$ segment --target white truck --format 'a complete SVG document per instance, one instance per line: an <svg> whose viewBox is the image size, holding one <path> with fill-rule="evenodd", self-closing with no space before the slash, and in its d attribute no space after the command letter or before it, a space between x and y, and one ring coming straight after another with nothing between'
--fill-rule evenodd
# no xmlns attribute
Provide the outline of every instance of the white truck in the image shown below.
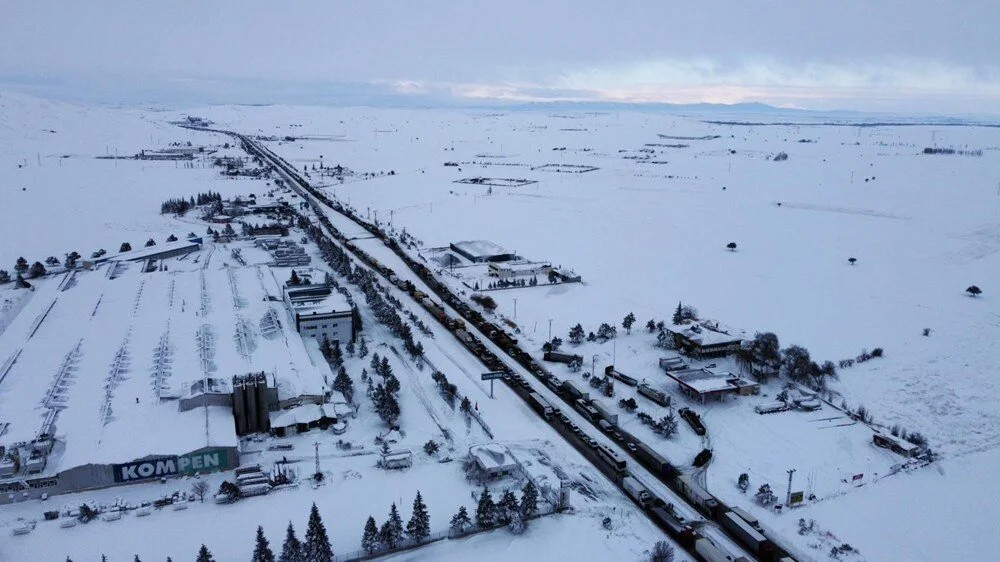
<svg viewBox="0 0 1000 562"><path fill-rule="evenodd" d="M643 509L650 507L653 502L653 497L645 487L634 478L630 476L623 478L623 486L630 497L632 497Z"/></svg>

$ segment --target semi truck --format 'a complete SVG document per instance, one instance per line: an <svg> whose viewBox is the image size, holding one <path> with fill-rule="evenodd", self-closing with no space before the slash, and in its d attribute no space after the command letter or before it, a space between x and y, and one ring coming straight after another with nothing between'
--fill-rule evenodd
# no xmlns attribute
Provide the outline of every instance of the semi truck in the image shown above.
<svg viewBox="0 0 1000 562"><path fill-rule="evenodd" d="M653 497L646 488L634 478L630 476L623 478L623 486L630 497L632 497L644 510L653 504Z"/></svg>
<svg viewBox="0 0 1000 562"><path fill-rule="evenodd" d="M530 396L532 407L547 420L551 420L553 412L553 409L548 401L537 393L532 392Z"/></svg>
<svg viewBox="0 0 1000 562"><path fill-rule="evenodd" d="M643 383L638 386L638 393L660 405L666 407L670 405L670 398L666 396L663 392L656 389L646 383Z"/></svg>
<svg viewBox="0 0 1000 562"><path fill-rule="evenodd" d="M573 400L581 399L589 400L589 393L585 392L581 390L571 381L567 381L562 382L562 387L565 393L572 397Z"/></svg>
<svg viewBox="0 0 1000 562"><path fill-rule="evenodd" d="M750 551L759 554L763 554L770 551L770 542L763 535L735 513L730 510L722 515L721 522L723 526L739 538L741 543L750 549Z"/></svg>
<svg viewBox="0 0 1000 562"><path fill-rule="evenodd" d="M582 365L583 357L579 355L562 353L553 351L544 352L543 359L546 361L569 364L578 363Z"/></svg>
<svg viewBox="0 0 1000 562"><path fill-rule="evenodd" d="M618 371L614 369L614 365L610 365L605 368L605 375L618 380L629 386L637 386L638 382L637 380Z"/></svg>

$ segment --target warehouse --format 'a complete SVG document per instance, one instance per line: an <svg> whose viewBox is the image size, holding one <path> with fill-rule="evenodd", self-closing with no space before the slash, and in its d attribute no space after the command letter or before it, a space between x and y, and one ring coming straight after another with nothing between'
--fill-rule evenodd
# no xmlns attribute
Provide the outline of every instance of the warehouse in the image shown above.
<svg viewBox="0 0 1000 562"><path fill-rule="evenodd" d="M450 249L456 253L475 263L499 262L515 260L518 257L513 253L492 242L484 240L472 240L450 243Z"/></svg>
<svg viewBox="0 0 1000 562"><path fill-rule="evenodd" d="M319 340L327 339L331 342L337 341L344 343L354 339L353 322L353 310L346 298L327 285L306 285L304 286L287 286L283 288L284 299L297 331L303 336L313 337Z"/></svg>
<svg viewBox="0 0 1000 562"><path fill-rule="evenodd" d="M151 246L140 249L115 254L105 255L98 258L83 261L84 268L93 269L104 262L125 261L156 260L182 256L200 250L202 243L202 238L198 237L183 241L172 242L157 246Z"/></svg>

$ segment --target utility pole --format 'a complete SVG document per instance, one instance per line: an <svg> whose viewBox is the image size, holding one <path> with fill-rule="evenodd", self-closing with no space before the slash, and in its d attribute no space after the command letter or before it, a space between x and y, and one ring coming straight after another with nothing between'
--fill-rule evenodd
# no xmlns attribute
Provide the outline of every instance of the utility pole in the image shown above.
<svg viewBox="0 0 1000 562"><path fill-rule="evenodd" d="M548 341L550 341L552 340L551 331L553 319L548 319L549 326L548 333Z"/></svg>
<svg viewBox="0 0 1000 562"><path fill-rule="evenodd" d="M516 318L516 314L517 298L514 298L513 301L513 316L515 320Z"/></svg>
<svg viewBox="0 0 1000 562"><path fill-rule="evenodd" d="M319 442L317 441L318 442L314 442L315 454L315 474L319 474L321 472L320 470L320 466L318 452Z"/></svg>
<svg viewBox="0 0 1000 562"><path fill-rule="evenodd" d="M595 367L597 357L596 353L595 355L592 356L592 365L591 376L596 376Z"/></svg>
<svg viewBox="0 0 1000 562"><path fill-rule="evenodd" d="M787 492L785 505L790 506L791 497L791 493L792 479L793 475L796 470L794 469L790 469L786 471L789 476Z"/></svg>

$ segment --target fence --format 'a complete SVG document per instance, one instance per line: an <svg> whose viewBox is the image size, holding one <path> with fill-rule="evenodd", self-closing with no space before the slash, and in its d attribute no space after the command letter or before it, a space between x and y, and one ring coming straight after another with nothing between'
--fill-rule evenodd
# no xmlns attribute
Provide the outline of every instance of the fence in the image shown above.
<svg viewBox="0 0 1000 562"><path fill-rule="evenodd" d="M457 539L487 532L506 529L502 526L481 529L473 525L470 529L460 532L449 530L432 533L422 541L418 542L411 539L404 539L394 548L380 549L370 553L364 550L358 550L341 554L335 556L336 562L349 562L373 560L384 556L418 548L446 539ZM539 512L525 522L557 513L554 505L540 506Z"/></svg>

